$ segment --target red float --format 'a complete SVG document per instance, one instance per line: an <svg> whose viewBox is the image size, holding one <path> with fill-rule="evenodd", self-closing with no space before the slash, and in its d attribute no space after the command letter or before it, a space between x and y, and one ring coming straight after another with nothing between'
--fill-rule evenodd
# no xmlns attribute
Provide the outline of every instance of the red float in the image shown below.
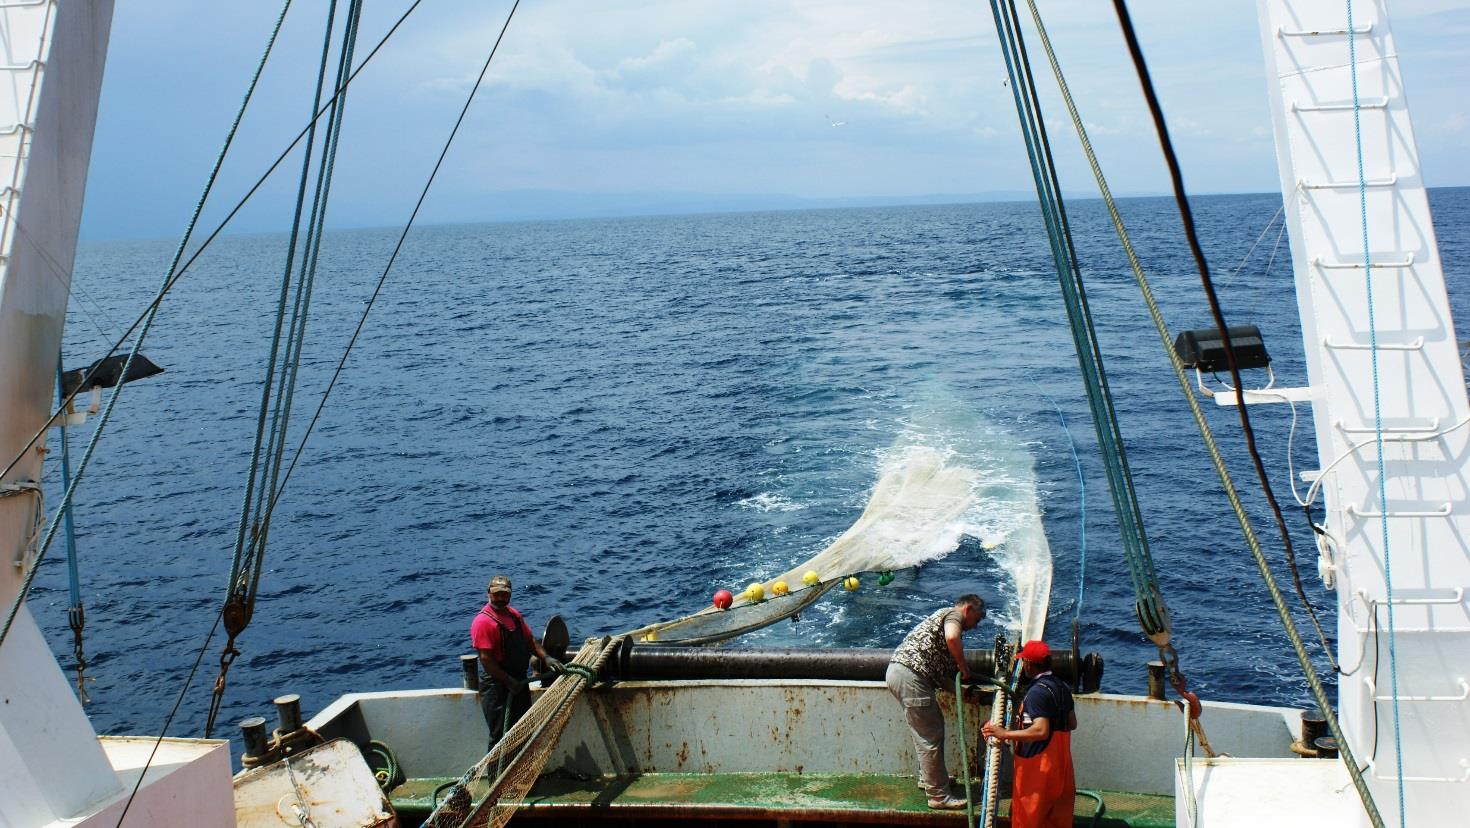
<svg viewBox="0 0 1470 828"><path fill-rule="evenodd" d="M733 602L733 595L727 590L722 589L716 592L713 597L713 603L715 607L721 610L729 609Z"/></svg>

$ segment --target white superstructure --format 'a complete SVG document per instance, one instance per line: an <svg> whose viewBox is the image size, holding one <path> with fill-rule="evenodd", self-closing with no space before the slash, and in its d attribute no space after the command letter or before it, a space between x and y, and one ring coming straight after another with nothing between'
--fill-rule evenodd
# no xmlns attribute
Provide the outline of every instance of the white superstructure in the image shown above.
<svg viewBox="0 0 1470 828"><path fill-rule="evenodd" d="M46 437L25 446L48 422L54 398L57 363L112 13L112 1L0 0L0 226L0 465L21 457L0 483L0 613L10 610L33 556L45 516L40 489ZM0 826L116 825L127 797L147 761L153 740L99 740L28 610L22 604L0 654ZM139 795L128 811L127 825L193 826L234 825L227 743L169 740L154 759Z"/></svg>
<svg viewBox="0 0 1470 828"><path fill-rule="evenodd" d="M1400 823L1400 783L1406 825L1463 825L1470 810L1470 618L1466 602L1470 576L1470 465L1470 407L1396 51L1383 1L1352 4L1353 21L1343 0L1259 0L1259 10L1281 183L1290 235L1320 467L1301 476L1320 488L1321 521L1327 529L1320 568L1338 598L1339 718L1345 738L1363 769L1386 825ZM1218 784L1213 802L1206 797L1201 822L1238 825ZM1254 795L1298 785L1293 773L1259 770ZM1312 815L1301 786L1293 798ZM1346 773L1329 787L1340 792Z"/></svg>

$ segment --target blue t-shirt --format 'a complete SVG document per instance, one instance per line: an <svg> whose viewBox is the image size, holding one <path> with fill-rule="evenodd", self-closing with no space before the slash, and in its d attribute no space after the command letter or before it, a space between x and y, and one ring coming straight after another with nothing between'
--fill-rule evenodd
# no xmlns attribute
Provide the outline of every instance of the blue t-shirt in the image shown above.
<svg viewBox="0 0 1470 828"><path fill-rule="evenodd" d="M1066 731L1074 707L1070 690L1058 677L1048 673L1036 679L1023 697L1022 713L1020 729L1029 728L1036 719L1045 718L1050 722L1051 732ZM1014 754L1023 758L1032 758L1044 751L1051 739L1050 733L1045 740L1016 743Z"/></svg>

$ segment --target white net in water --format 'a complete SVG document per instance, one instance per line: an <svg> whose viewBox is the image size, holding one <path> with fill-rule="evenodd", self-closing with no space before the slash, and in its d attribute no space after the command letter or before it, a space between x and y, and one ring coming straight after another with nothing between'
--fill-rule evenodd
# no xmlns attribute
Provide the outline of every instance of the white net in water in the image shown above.
<svg viewBox="0 0 1470 828"><path fill-rule="evenodd" d="M862 572L890 570L919 564L953 551L963 533L963 518L976 502L977 471L950 462L947 453L927 446L912 446L893 452L883 464L880 476L859 519L820 553L783 574L762 582L760 599L745 593L736 596L729 611L710 607L690 616L632 631L635 640L673 644L704 644L725 640L768 625L803 610L844 577ZM775 587L783 582L790 591L783 595Z"/></svg>

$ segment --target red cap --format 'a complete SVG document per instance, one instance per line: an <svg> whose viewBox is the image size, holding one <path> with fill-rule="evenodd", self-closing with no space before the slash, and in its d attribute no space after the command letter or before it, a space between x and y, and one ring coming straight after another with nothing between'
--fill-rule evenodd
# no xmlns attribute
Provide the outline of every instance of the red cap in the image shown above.
<svg viewBox="0 0 1470 828"><path fill-rule="evenodd" d="M1019 654L1019 658L1028 662L1040 662L1045 660L1050 657L1051 653L1050 649L1045 642L1038 640L1033 640L1025 644L1022 648Z"/></svg>

